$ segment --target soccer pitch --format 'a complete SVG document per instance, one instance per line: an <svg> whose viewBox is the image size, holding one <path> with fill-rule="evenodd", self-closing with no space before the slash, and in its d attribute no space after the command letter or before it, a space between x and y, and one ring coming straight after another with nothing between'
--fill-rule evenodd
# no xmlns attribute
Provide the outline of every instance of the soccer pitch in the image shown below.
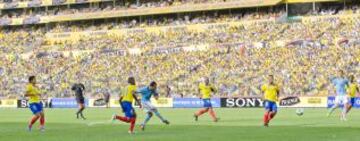
<svg viewBox="0 0 360 141"><path fill-rule="evenodd" d="M210 117L206 114L200 118L198 122L193 121L193 113L198 109L174 109L168 108L160 109L161 114L171 121L171 125L164 125L154 116L149 123L145 131L140 131L139 127L139 123L143 121L145 115L143 111L137 109L138 117L136 129L136 134L132 135L127 133L129 125L116 121L112 123L109 121L113 113L121 113L119 108L112 108L108 109L98 108L85 109L86 120L76 120L75 115L76 109L45 109L46 119L46 132L40 132L37 128L38 123L35 124L33 131L29 132L26 129L28 120L30 119L31 113L28 109L0 109L0 141L82 141L220 141L242 140L245 141L358 141L360 130L360 111L354 108L348 116L348 121L344 122L339 120L339 109L330 117L326 117L326 108L311 109L313 108L305 109L304 116L296 116L295 109L287 108L280 109L276 118L270 123L270 127L266 128L262 126L263 109L257 108L240 109L224 108L215 110L221 119L219 122L215 123L211 121Z"/></svg>

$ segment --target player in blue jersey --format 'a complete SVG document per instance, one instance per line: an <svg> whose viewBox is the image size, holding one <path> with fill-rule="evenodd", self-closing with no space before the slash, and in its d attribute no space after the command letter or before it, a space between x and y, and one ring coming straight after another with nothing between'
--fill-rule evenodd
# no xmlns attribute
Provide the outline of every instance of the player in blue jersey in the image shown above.
<svg viewBox="0 0 360 141"><path fill-rule="evenodd" d="M336 90L336 95L334 105L329 111L327 115L328 116L330 116L333 111L341 105L344 105L348 103L347 93L346 89L349 85L349 81L346 78L343 70L339 70L338 74L339 75L331 80L331 81L334 86ZM346 120L346 106L343 106L343 110L341 115L340 120Z"/></svg>
<svg viewBox="0 0 360 141"><path fill-rule="evenodd" d="M144 121L141 125L141 129L144 130L145 130L146 123L150 120L153 115L153 113L160 119L161 119L162 122L166 124L169 124L169 121L162 117L160 113L158 111L156 107L153 104L152 105L150 100L153 95L155 99L158 100L159 96L156 89L157 89L157 83L153 81L154 82L151 82L149 86L144 87L138 90L137 93L140 93L142 97L141 100L141 102L146 113L147 113L146 117Z"/></svg>

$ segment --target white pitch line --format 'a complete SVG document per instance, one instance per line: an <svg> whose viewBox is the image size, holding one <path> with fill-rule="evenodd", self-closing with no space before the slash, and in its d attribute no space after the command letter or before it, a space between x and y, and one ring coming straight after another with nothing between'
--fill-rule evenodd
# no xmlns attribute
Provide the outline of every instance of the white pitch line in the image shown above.
<svg viewBox="0 0 360 141"><path fill-rule="evenodd" d="M113 122L111 121L95 121L97 122L93 122L85 123L89 126L91 126L103 124L103 125L106 124L113 124Z"/></svg>

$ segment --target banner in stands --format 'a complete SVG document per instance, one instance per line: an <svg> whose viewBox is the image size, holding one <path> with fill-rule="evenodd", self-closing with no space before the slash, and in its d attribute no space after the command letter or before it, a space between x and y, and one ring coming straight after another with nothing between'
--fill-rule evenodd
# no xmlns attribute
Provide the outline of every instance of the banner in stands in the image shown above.
<svg viewBox="0 0 360 141"><path fill-rule="evenodd" d="M78 107L77 102L75 99L76 98L52 98L51 101L51 107L54 108L76 108ZM88 106L89 104L89 100L87 99L85 99L85 106Z"/></svg>
<svg viewBox="0 0 360 141"><path fill-rule="evenodd" d="M123 36L125 35L137 33L137 34L141 33L148 34L160 34L166 32L172 32L178 30L187 30L199 32L204 32L208 30L211 30L215 28L228 28L237 27L249 24L265 22L276 22L273 20L252 20L254 21L238 22L221 23L201 24L195 24L184 26L171 26L155 27L137 28L133 28L117 30L103 30L91 31L75 32L53 33L46 33L45 37L48 42L52 44L56 43L60 43L66 41L70 41L74 42L78 41L83 38L97 38L109 36ZM154 51L155 53L159 52L168 51L170 50L168 50L164 50L168 48L161 49L163 48L161 48ZM179 51L176 48L169 51L173 52ZM59 20L59 16L56 16L56 20ZM40 24L44 21L40 19ZM110 12L109 14L113 15L114 13Z"/></svg>
<svg viewBox="0 0 360 141"><path fill-rule="evenodd" d="M335 101L335 97L334 96L330 96L329 98L328 96L327 103L327 108L329 108L333 106L334 106ZM360 108L360 97L356 97L355 99L355 103L354 103L353 107L358 108ZM342 107L344 105L341 104L340 106Z"/></svg>
<svg viewBox="0 0 360 141"><path fill-rule="evenodd" d="M279 107L310 107L326 107L327 105L327 97L287 97L282 99L278 102Z"/></svg>
<svg viewBox="0 0 360 141"><path fill-rule="evenodd" d="M0 107L17 107L17 100L15 99L2 99L4 100L0 100Z"/></svg>
<svg viewBox="0 0 360 141"><path fill-rule="evenodd" d="M27 99L21 99L17 100L17 107L20 108L28 108L28 106L29 104ZM43 105L43 107L48 108L46 107L51 107L49 103L50 103L48 99L42 99L41 101Z"/></svg>
<svg viewBox="0 0 360 141"><path fill-rule="evenodd" d="M235 108L238 107L263 107L263 100L261 98L257 97L246 97L244 98L221 98L221 107Z"/></svg>
<svg viewBox="0 0 360 141"><path fill-rule="evenodd" d="M173 101L173 108L198 108L203 107L204 104L202 99L196 98L174 98ZM220 98L213 98L211 99L212 107L220 107Z"/></svg>

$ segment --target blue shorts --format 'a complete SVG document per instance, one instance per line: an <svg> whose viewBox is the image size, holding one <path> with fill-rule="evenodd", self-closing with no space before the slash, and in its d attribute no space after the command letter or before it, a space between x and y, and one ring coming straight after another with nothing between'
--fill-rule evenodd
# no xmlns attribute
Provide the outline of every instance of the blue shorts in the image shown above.
<svg viewBox="0 0 360 141"><path fill-rule="evenodd" d="M33 114L37 114L43 111L43 106L41 102L37 103L31 103L30 102L29 107Z"/></svg>
<svg viewBox="0 0 360 141"><path fill-rule="evenodd" d="M126 117L130 118L134 118L136 115L135 116L135 111L133 107L131 102L130 102L124 101L126 102L121 102L122 107Z"/></svg>
<svg viewBox="0 0 360 141"><path fill-rule="evenodd" d="M352 106L354 106L355 102L355 97L351 97L353 98L350 98L349 104Z"/></svg>
<svg viewBox="0 0 360 141"><path fill-rule="evenodd" d="M204 106L203 104L203 106L207 108L211 108L212 107L211 100L212 99L203 99Z"/></svg>
<svg viewBox="0 0 360 141"><path fill-rule="evenodd" d="M265 100L264 102L264 106L266 110L274 112L277 112L277 107L276 103L271 101Z"/></svg>

